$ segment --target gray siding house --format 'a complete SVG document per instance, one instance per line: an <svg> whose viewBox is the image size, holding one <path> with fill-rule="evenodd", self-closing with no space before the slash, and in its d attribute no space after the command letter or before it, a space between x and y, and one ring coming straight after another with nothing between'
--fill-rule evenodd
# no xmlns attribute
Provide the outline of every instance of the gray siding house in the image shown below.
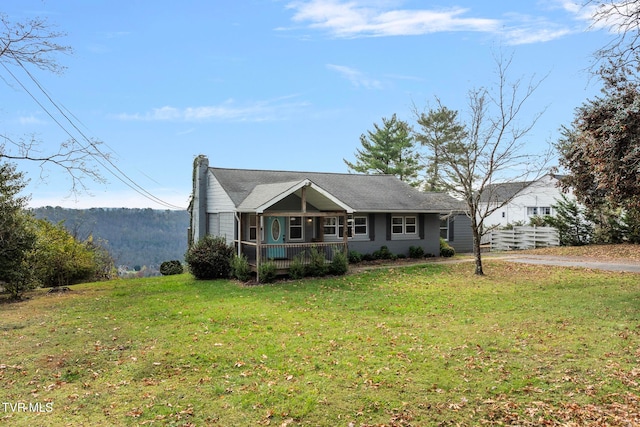
<svg viewBox="0 0 640 427"><path fill-rule="evenodd" d="M189 208L191 215L190 242L194 243L207 234L224 237L228 243L233 243L239 253L246 255L252 267L257 270L261 262L273 260L280 270L285 270L295 256L307 255L312 247L324 252L329 261L335 252L353 250L366 254L387 246L392 253L407 254L410 246L421 246L427 254L439 255L439 237L445 237L458 252L466 252L472 249L470 222L461 203L446 194L421 192L391 175L375 175L211 168L206 156L198 156L194 163L192 200Z"/></svg>

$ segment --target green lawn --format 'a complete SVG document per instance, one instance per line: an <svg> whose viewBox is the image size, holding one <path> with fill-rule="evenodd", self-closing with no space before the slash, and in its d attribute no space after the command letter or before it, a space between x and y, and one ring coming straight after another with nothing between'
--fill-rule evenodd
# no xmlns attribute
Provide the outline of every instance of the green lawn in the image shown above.
<svg viewBox="0 0 640 427"><path fill-rule="evenodd" d="M70 293L48 296L39 290L26 302L0 304L0 424L19 426L217 425L224 426L320 426L541 425L631 425L640 422L640 275L520 265L486 260L486 277L473 277L471 264L427 265L376 270L337 278L285 282L251 287L228 281L195 281L188 275L76 285Z"/></svg>

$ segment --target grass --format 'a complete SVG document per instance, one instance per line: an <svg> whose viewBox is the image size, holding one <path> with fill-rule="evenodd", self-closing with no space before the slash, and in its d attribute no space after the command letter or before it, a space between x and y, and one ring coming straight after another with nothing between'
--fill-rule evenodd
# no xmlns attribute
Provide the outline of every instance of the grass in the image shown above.
<svg viewBox="0 0 640 427"><path fill-rule="evenodd" d="M423 265L367 271L338 278L281 282L267 286L243 286L231 281L196 281L187 275L76 285L70 293L48 296L39 290L22 303L0 304L0 420L12 426L61 425L111 426L116 425L324 426L535 425L629 425L639 422L640 340L640 279L634 274L530 266L486 259L486 277L473 277L470 264ZM11 411L19 401L33 410Z"/></svg>

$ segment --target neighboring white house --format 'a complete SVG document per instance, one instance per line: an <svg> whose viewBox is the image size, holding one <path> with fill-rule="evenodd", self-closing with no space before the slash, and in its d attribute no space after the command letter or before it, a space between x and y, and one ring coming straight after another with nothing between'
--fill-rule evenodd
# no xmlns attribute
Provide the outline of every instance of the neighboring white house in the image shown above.
<svg viewBox="0 0 640 427"><path fill-rule="evenodd" d="M495 206L511 198L513 199L485 219L485 227L504 226L520 222L528 225L531 218L537 216L555 215L553 207L561 198L562 190L558 185L559 175L547 174L534 181L504 183L487 186L482 196L482 202ZM566 195L572 197L571 193Z"/></svg>

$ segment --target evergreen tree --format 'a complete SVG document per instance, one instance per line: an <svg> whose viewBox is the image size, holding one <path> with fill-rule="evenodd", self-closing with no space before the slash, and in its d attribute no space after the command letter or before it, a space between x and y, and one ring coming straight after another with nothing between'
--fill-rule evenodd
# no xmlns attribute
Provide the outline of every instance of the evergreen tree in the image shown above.
<svg viewBox="0 0 640 427"><path fill-rule="evenodd" d="M465 138L466 134L464 126L458 122L458 112L450 109L440 104L438 99L438 109L429 109L428 113L417 113L414 108L417 118L417 122L421 129L421 132L415 132L415 139L426 149L426 153L421 156L426 165L425 188L426 191L444 191L445 187L441 175L442 152L447 145L453 144Z"/></svg>
<svg viewBox="0 0 640 427"><path fill-rule="evenodd" d="M564 130L563 138L556 144L560 155L560 165L570 172L561 180L564 188L572 188L578 200L591 209L606 202L613 208L640 209L640 176L637 172L640 159L640 82L629 78L623 69L610 68L601 70L604 83L603 96L588 101L578 108L571 128Z"/></svg>
<svg viewBox="0 0 640 427"><path fill-rule="evenodd" d="M557 229L559 233L560 243L563 246L579 246L589 244L593 237L593 225L588 221L585 209L580 207L575 200L570 200L563 194L561 198L553 207L556 216L545 216L545 223Z"/></svg>
<svg viewBox="0 0 640 427"><path fill-rule="evenodd" d="M390 119L382 118L382 127L374 123L374 130L361 135L360 140L362 148L357 150L355 164L343 159L346 165L355 172L389 174L397 176L401 180L414 186L418 185L417 178L418 171L421 169L414 148L414 141L408 123L397 119L395 113Z"/></svg>

